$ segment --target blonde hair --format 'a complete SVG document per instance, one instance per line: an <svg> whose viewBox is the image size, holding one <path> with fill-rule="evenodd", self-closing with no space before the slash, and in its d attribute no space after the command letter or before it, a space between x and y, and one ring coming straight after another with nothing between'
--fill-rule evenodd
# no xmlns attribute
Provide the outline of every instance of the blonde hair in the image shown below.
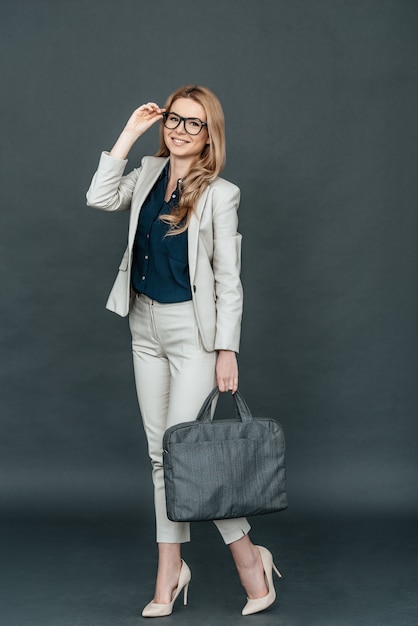
<svg viewBox="0 0 418 626"><path fill-rule="evenodd" d="M207 128L209 139L209 143L205 145L199 158L182 181L180 200L178 205L171 213L160 218L171 226L168 235L174 235L182 233L188 228L192 214L202 193L209 183L217 177L225 165L225 131L223 110L219 100L215 94L208 88L196 85L188 85L180 88L170 95L165 105L166 111L170 111L173 104L178 98L189 98L200 104L205 110L207 118ZM168 157L170 152L164 140L164 128L161 123L160 134L160 148L156 156Z"/></svg>

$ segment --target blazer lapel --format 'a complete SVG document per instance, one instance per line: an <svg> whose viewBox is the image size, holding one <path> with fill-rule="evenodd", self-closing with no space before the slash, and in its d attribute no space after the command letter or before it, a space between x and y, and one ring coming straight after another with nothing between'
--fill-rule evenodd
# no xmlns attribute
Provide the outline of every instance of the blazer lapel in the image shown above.
<svg viewBox="0 0 418 626"><path fill-rule="evenodd" d="M129 249L133 248L138 222L140 211L149 193L169 159L170 158L152 157L148 157L144 162L142 169L139 175L137 183L132 200L131 208L128 243Z"/></svg>

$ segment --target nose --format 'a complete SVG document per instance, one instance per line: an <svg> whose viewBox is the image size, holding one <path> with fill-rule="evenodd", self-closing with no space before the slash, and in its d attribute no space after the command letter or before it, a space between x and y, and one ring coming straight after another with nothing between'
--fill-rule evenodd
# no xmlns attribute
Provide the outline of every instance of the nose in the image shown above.
<svg viewBox="0 0 418 626"><path fill-rule="evenodd" d="M182 119L179 125L176 129L176 132L179 133L183 134L187 133L185 126L186 122L186 120L184 119Z"/></svg>

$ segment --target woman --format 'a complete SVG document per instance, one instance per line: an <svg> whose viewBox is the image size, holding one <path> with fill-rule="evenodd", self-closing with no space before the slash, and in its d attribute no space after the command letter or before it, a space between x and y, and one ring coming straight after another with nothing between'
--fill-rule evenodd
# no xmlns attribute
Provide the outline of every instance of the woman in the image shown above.
<svg viewBox="0 0 418 626"><path fill-rule="evenodd" d="M159 559L154 599L143 610L143 617L171 615L174 602L183 589L185 605L191 570L181 558L181 544L190 540L189 524L169 521L166 514L162 459L162 439L165 430L173 424L194 419L203 401L216 383L221 392L236 391L238 386L238 370L236 356L238 351L242 309L242 290L239 276L241 236L237 232L238 187L218 177L224 164L225 154L224 120L222 108L215 94L205 87L187 86L172 93L163 109L151 101L134 111L111 151L103 154L87 195L89 206L109 211L130 209L128 244L107 304L109 309L123 316L129 315L137 392L151 459L155 498L156 527ZM246 519L214 521L234 558L241 582L247 594L247 603L242 611L244 615L261 611L274 602L275 593L272 581L272 556L268 550L252 544L248 534L250 527ZM145 157L139 168L124 176L128 153L134 144L151 126L161 121L160 149L156 157Z"/></svg>

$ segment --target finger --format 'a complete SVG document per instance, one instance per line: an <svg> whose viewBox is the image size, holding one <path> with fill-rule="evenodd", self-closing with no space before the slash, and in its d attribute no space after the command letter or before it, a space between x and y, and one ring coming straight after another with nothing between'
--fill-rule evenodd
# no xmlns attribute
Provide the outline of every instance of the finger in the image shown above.
<svg viewBox="0 0 418 626"><path fill-rule="evenodd" d="M161 107L157 106L159 105L153 102L150 102L145 105L144 105L148 110L153 111L160 113L162 111Z"/></svg>
<svg viewBox="0 0 418 626"><path fill-rule="evenodd" d="M157 104L153 102L150 102L142 104L139 108L159 108Z"/></svg>
<svg viewBox="0 0 418 626"><path fill-rule="evenodd" d="M224 392L226 391L226 387L224 379L222 377L218 376L217 379L217 385L219 389L220 392Z"/></svg>
<svg viewBox="0 0 418 626"><path fill-rule="evenodd" d="M166 109L162 109L155 103L146 103L137 108L137 112L144 113L144 112L151 113L155 113L159 114Z"/></svg>
<svg viewBox="0 0 418 626"><path fill-rule="evenodd" d="M228 382L228 390L232 392L233 394L237 391L238 385L238 378L235 376L231 376Z"/></svg>

